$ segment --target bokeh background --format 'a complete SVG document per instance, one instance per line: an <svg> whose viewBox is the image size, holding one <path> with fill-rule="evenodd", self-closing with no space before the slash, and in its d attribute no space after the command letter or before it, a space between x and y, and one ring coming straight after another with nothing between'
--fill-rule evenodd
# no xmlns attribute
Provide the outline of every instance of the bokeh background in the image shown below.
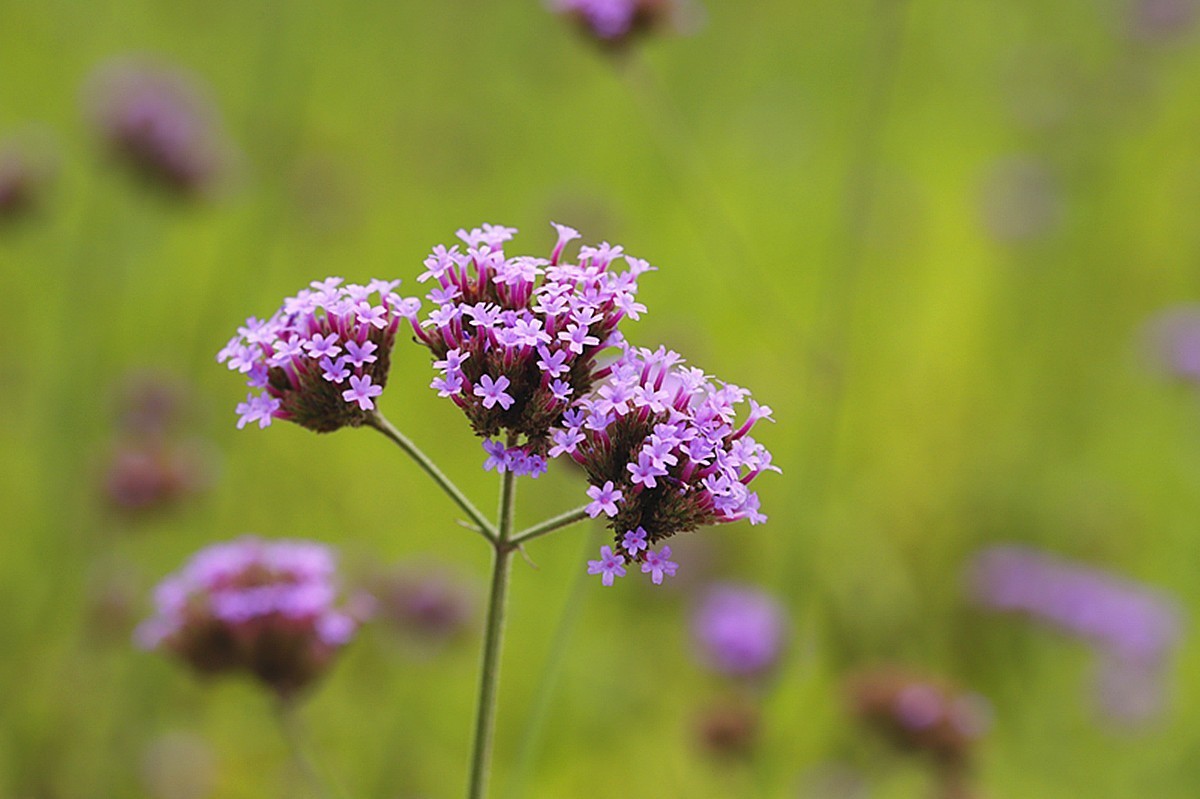
<svg viewBox="0 0 1200 799"><path fill-rule="evenodd" d="M945 792L927 755L895 747L853 712L846 682L866 668L898 668L948 682L987 700L990 728L972 746L969 795L993 797L1194 797L1200 785L1200 655L1188 620L1200 606L1196 543L1200 513L1200 398L1186 371L1164 356L1152 319L1200 291L1200 41L1190 0L1074 2L707 2L680 31L648 36L616 57L537 2L30 2L0 0L0 147L25 165L22 200L0 215L0 273L7 302L0 360L0 505L0 798L302 796L267 697L249 680L198 681L179 665L130 643L154 584L202 546L249 532L336 544L351 588L394 575L442 575L468 609L446 614L464 629L434 637L380 619L368 625L301 710L316 758L352 797L445 797L463 792L488 550L454 523L455 509L392 445L365 429L318 436L289 424L235 431L233 409L245 390L213 357L246 315L264 316L313 278L403 278L410 292L428 249L485 220L522 229L509 252L544 254L554 242L550 219L623 246L661 268L642 279L643 320L623 325L631 340L665 344L774 407L777 423L755 430L784 471L756 482L769 523L709 528L679 542L680 579L661 589L629 579L608 590L581 573L604 534L585 524L528 546L537 569L515 563L493 782L494 796L923 797ZM1179 634L1158 675L1161 698L1134 719L1104 711L1093 644L1029 619L992 613L972 599L968 576L976 552L999 543L1022 543L1130 581L1178 613ZM96 118L98 68L131 57L186 74L217 116L221 174L199 193L156 185L111 156ZM695 656L689 618L706 585L730 580L768 592L786 608L788 637L775 669L752 683L720 675ZM381 408L487 508L497 484L457 410L433 394L424 352L401 340ZM532 523L584 501L579 475L559 467L522 489L517 521ZM169 408L169 431L150 446L127 417L152 397ZM712 735L713 718L729 711L755 728Z"/></svg>

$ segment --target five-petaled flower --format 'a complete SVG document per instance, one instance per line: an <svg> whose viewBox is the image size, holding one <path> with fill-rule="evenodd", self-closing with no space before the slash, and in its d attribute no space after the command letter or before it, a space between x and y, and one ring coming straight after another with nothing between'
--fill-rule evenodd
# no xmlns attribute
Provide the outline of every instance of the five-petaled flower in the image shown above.
<svg viewBox="0 0 1200 799"><path fill-rule="evenodd" d="M350 388L342 392L343 398L348 402L357 402L361 410L373 410L375 406L372 398L382 394L383 388L377 385L372 385L370 375L350 377Z"/></svg>
<svg viewBox="0 0 1200 799"><path fill-rule="evenodd" d="M614 577L623 577L626 573L624 566L625 560L621 555L614 554L609 546L601 546L601 560L588 560L588 573L593 575L598 574L602 575L602 583L606 586L613 585Z"/></svg>
<svg viewBox="0 0 1200 799"><path fill-rule="evenodd" d="M669 560L671 549L669 545L663 545L661 552L648 550L640 568L643 573L650 573L653 584L661 584L664 576L674 576L678 567L677 563Z"/></svg>

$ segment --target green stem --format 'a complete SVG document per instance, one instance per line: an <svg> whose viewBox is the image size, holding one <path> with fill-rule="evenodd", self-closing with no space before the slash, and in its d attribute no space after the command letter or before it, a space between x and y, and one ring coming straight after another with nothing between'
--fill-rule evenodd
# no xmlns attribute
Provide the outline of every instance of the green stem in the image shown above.
<svg viewBox="0 0 1200 799"><path fill-rule="evenodd" d="M474 522L476 531L491 543L495 544L497 537L496 527L479 511L453 482L410 440L396 428L378 411L373 411L367 424L382 433L395 443L411 457Z"/></svg>
<svg viewBox="0 0 1200 799"><path fill-rule="evenodd" d="M561 514L524 530L514 535L510 540L512 546L520 546L529 541L571 525L588 518L588 514L585 506Z"/></svg>
<svg viewBox="0 0 1200 799"><path fill-rule="evenodd" d="M303 779L309 786L313 795L319 799L331 799L335 794L330 788L330 781L322 777L306 743L306 739L294 705L289 700L281 700L276 708L281 731L289 750L293 762Z"/></svg>
<svg viewBox="0 0 1200 799"><path fill-rule="evenodd" d="M468 799L483 799L486 793L489 764L493 740L502 635L505 616L507 590L514 544L511 540L515 494L515 476L509 471L503 475L498 515L499 523L497 534L493 540L494 556L480 677L480 686L468 789Z"/></svg>

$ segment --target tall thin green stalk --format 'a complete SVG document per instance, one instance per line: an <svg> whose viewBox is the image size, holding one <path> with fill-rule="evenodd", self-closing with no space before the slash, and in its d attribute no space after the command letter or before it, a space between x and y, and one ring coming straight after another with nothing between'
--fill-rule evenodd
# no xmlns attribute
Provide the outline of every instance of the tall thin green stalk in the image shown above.
<svg viewBox="0 0 1200 799"><path fill-rule="evenodd" d="M481 799L485 796L494 734L497 692L499 678L501 646L506 609L507 590L514 546L510 539L512 529L515 495L515 476L508 470L503 476L499 509L499 522L498 535L494 542L493 569L489 597L480 676L480 683L468 789L469 799Z"/></svg>
<svg viewBox="0 0 1200 799"><path fill-rule="evenodd" d="M486 795L494 736L502 645L508 587L513 555L524 543L564 528L588 517L585 508L579 508L566 512L514 534L513 523L515 510L516 476L510 470L503 473L496 524L487 519L449 478L418 447L376 410L367 423L395 443L420 466L467 515L473 523L473 528L492 546L493 558L482 653L478 699L469 772L468 799L482 799Z"/></svg>

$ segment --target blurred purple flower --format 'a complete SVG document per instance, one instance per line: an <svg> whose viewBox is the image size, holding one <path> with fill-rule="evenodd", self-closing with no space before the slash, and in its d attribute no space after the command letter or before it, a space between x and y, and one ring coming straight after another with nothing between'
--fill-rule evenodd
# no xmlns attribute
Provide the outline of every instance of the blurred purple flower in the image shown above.
<svg viewBox="0 0 1200 799"><path fill-rule="evenodd" d="M427 296L434 307L414 328L419 341L429 348L440 373L431 386L463 410L477 435L485 438L486 468L536 477L545 471L551 432L609 370L596 364L600 352L623 342L616 325L626 316L635 319L646 309L635 300L638 276L651 268L646 262L626 257L630 270L618 273L611 268L624 251L608 244L582 248L576 263L564 260L564 247L580 235L572 228L555 224L559 237L549 259L506 255L503 248L516 229L484 224L481 228L457 231L466 248L438 246L425 262L426 270L418 279L438 284ZM502 434L519 438L511 447L497 440Z"/></svg>
<svg viewBox="0 0 1200 799"><path fill-rule="evenodd" d="M275 419L292 421L315 432L329 432L345 426L357 427L369 422L377 398L386 386L392 348L400 318L415 318L420 302L414 298L403 298L393 292L399 281L372 280L366 285L346 284L338 276L312 282L309 288L288 299L266 322L251 316L216 357L230 369L245 374L251 391L237 408L239 428L255 422L263 429Z"/></svg>
<svg viewBox="0 0 1200 799"><path fill-rule="evenodd" d="M1161 708L1162 680L1168 658L1177 645L1182 631L1182 615L1178 605L1164 594L1102 570L1083 566L1025 547L1003 546L986 549L977 556L972 572L972 587L979 602L994 610L1023 613L1053 627L1091 642L1098 648L1100 657L1097 680L1100 708L1111 717L1131 722L1146 721Z"/></svg>
<svg viewBox="0 0 1200 799"><path fill-rule="evenodd" d="M1197 0L1132 0L1130 20L1130 33L1136 38L1149 41L1170 39L1184 34L1193 28L1197 14Z"/></svg>
<svg viewBox="0 0 1200 799"><path fill-rule="evenodd" d="M110 505L117 510L130 514L167 508L208 486L212 479L212 464L207 452L197 443L172 444L165 441L148 439L140 441L123 441L116 444L104 469L103 490Z"/></svg>
<svg viewBox="0 0 1200 799"><path fill-rule="evenodd" d="M1094 683L1095 698L1100 711L1110 719L1130 725L1139 725L1151 721L1162 712L1166 704L1165 663L1157 661L1147 661L1112 655L1101 655L1095 664Z"/></svg>
<svg viewBox="0 0 1200 799"><path fill-rule="evenodd" d="M989 234L999 242L1011 244L1032 241L1051 233L1063 217L1062 193L1058 180L1043 161L1031 156L1020 155L1003 158L992 164L982 183L980 200L982 223Z"/></svg>
<svg viewBox="0 0 1200 799"><path fill-rule="evenodd" d="M213 104L195 76L182 70L135 59L123 59L100 66L90 79L85 90L89 113L114 155L149 179L185 195L195 195L210 189L230 165L230 150Z"/></svg>
<svg viewBox="0 0 1200 799"><path fill-rule="evenodd" d="M763 675L778 663L787 639L788 616L780 603L762 590L748 586L727 584L712 587L702 597L692 616L692 634L701 661L716 671L736 677L754 677Z"/></svg>
<svg viewBox="0 0 1200 799"><path fill-rule="evenodd" d="M1200 382L1200 305L1180 305L1160 311L1147 322L1145 330L1146 345L1150 351L1150 357L1171 375L1189 381Z"/></svg>
<svg viewBox="0 0 1200 799"><path fill-rule="evenodd" d="M895 666L883 666L854 676L847 681L849 698L855 714L906 749L932 753L942 766L962 766L969 760L976 742L991 726L991 705L979 694L963 692L943 679L915 674Z"/></svg>
<svg viewBox="0 0 1200 799"><path fill-rule="evenodd" d="M673 535L707 525L748 519L753 525L764 521L757 494L747 487L763 471L775 471L769 451L747 434L758 421L771 418L771 409L749 399L749 391L734 385L717 382L696 368L685 368L679 354L660 348L654 351L626 346L620 359L608 369L607 379L562 417L562 425L552 432L551 456L566 454L584 468L591 486L589 512L605 512L619 549L627 532L644 529L648 547ZM749 413L739 422L737 405L749 400ZM645 560L649 554L643 550L634 559ZM646 569L657 578L663 570Z"/></svg>
<svg viewBox="0 0 1200 799"><path fill-rule="evenodd" d="M975 559L971 576L974 594L983 605L993 610L1023 613L1064 631L1092 641L1107 652L1125 658L1154 661L1162 659L1173 649L1181 634L1181 618L1177 604L1159 592L1099 569L1079 565L1031 548L1016 546L998 546L983 550Z"/></svg>
<svg viewBox="0 0 1200 799"><path fill-rule="evenodd" d="M148 372L123 375L119 382L115 406L117 432L124 437L139 440L164 440L174 431L180 421L188 412L186 397L192 392L192 388L170 376Z"/></svg>
<svg viewBox="0 0 1200 799"><path fill-rule="evenodd" d="M141 647L171 652L202 674L244 671L255 676L285 699L300 691L326 670L336 652L349 643L360 621L336 605L338 590L335 581L336 564L333 552L324 545L303 541L264 541L251 536L201 549L181 570L165 579L155 590L156 615L141 623L134 636Z"/></svg>
<svg viewBox="0 0 1200 799"><path fill-rule="evenodd" d="M475 593L472 586L441 571L414 567L399 569L376 580L372 591L378 616L401 631L430 642L442 642L453 638L466 630L470 625L474 615Z"/></svg>
<svg viewBox="0 0 1200 799"><path fill-rule="evenodd" d="M635 36L659 29L670 23L678 22L684 10L681 0L551 0L551 8L556 12L573 18L584 33L606 47L620 48L630 42Z"/></svg>

